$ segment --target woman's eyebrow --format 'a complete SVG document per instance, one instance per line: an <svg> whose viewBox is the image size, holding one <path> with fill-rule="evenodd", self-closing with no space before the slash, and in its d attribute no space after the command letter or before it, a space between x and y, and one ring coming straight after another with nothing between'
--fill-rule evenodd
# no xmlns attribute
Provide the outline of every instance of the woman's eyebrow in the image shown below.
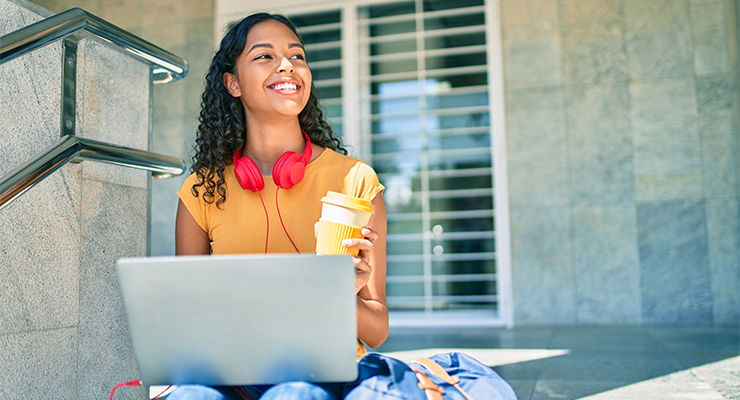
<svg viewBox="0 0 740 400"><path fill-rule="evenodd" d="M272 44L266 43L260 43L253 45L250 49L248 53L252 51L256 48L260 48L262 47L269 48L273 48ZM290 45L289 43L289 48L299 47L299 48L303 49L303 45L299 43L291 43Z"/></svg>
<svg viewBox="0 0 740 400"><path fill-rule="evenodd" d="M271 44L267 43L260 43L253 45L250 49L248 53L252 51L256 48L264 47L269 48L273 48L273 46Z"/></svg>

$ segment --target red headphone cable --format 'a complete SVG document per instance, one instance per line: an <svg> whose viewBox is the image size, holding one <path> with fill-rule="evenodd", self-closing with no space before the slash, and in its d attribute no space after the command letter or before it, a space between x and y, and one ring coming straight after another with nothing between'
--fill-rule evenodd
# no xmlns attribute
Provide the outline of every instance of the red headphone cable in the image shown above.
<svg viewBox="0 0 740 400"><path fill-rule="evenodd" d="M139 380L134 380L136 381L132 381L120 383L114 386L110 394L109 400L112 400L115 392L118 388L125 386L141 386L142 382Z"/></svg>
<svg viewBox="0 0 740 400"><path fill-rule="evenodd" d="M160 396L161 396L171 388L172 388L172 385L168 385L166 389L158 394L152 398L151 399L151 400L155 400L160 398Z"/></svg>
<svg viewBox="0 0 740 400"><path fill-rule="evenodd" d="M248 391L245 390L246 396L238 389L240 388L236 386L232 386L232 387L237 394L244 400L254 400L252 396L250 395Z"/></svg>
<svg viewBox="0 0 740 400"><path fill-rule="evenodd" d="M279 208L278 201L278 193L280 188L278 187L276 191L276 207L280 221L281 224L286 235L295 249L297 253L301 254L297 247L288 233L286 228L282 220L282 219Z"/></svg>
<svg viewBox="0 0 740 400"><path fill-rule="evenodd" d="M261 195L261 191L257 191L264 209L266 218L266 235L265 250L265 254L267 254L268 247L269 233L269 219L267 210L263 199Z"/></svg>

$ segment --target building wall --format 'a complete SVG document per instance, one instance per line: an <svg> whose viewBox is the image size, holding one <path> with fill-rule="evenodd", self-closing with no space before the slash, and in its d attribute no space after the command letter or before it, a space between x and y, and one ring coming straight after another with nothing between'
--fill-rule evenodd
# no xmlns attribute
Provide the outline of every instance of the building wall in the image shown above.
<svg viewBox="0 0 740 400"><path fill-rule="evenodd" d="M734 1L714 0L502 0L514 287L515 319L518 324L738 324L738 251L740 244L738 225L738 175L737 84L737 27Z"/></svg>

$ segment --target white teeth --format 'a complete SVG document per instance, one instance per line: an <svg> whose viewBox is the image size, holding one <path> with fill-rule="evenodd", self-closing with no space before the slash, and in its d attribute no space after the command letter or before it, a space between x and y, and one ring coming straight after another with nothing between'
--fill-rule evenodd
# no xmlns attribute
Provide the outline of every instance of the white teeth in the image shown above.
<svg viewBox="0 0 740 400"><path fill-rule="evenodd" d="M297 89L297 85L293 83L281 83L273 86L274 89L277 90L295 90Z"/></svg>

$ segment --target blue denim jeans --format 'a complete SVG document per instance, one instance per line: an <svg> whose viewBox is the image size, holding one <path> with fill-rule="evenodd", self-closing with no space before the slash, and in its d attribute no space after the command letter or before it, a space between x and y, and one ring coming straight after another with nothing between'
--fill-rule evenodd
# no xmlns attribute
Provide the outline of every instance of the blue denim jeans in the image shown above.
<svg viewBox="0 0 740 400"><path fill-rule="evenodd" d="M242 395L230 388L215 388L199 385L186 385L180 386L167 396L166 400L257 400L286 400L290 399L321 400L340 400L349 384L338 383L320 384L315 384L304 382L287 382L269 387L265 386L247 387L250 395Z"/></svg>

